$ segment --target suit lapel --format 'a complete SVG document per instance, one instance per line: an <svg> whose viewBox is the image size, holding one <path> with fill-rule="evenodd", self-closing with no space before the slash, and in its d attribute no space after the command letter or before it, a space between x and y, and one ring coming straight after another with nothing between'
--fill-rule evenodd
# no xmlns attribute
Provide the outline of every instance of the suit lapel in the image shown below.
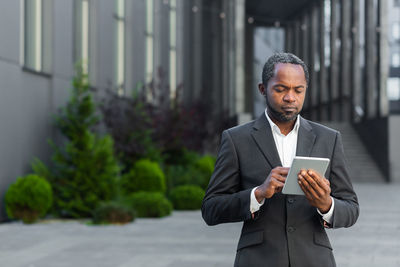
<svg viewBox="0 0 400 267"><path fill-rule="evenodd" d="M264 113L254 122L252 133L251 131L252 136L256 143L258 147L272 167L273 168L277 166L282 166L277 149L275 144L270 125Z"/></svg>
<svg viewBox="0 0 400 267"><path fill-rule="evenodd" d="M300 124L297 143L296 154L298 156L310 156L316 137L317 136L313 133L312 128L308 121L304 119L300 116Z"/></svg>

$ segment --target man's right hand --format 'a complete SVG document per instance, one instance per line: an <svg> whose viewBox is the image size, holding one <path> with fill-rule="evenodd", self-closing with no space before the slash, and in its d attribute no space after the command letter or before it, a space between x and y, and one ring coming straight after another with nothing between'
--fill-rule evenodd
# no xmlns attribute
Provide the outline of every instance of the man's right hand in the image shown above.
<svg viewBox="0 0 400 267"><path fill-rule="evenodd" d="M273 169L272 169L270 173L262 185L258 186L255 191L255 196L258 202L261 203L263 199L267 198L271 198L274 194L282 191L284 184L290 168L286 167L277 167Z"/></svg>

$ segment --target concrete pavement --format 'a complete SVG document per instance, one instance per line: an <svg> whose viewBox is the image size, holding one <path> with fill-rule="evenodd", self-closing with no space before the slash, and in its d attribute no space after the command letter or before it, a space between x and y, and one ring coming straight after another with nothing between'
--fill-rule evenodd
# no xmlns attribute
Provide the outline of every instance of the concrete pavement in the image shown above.
<svg viewBox="0 0 400 267"><path fill-rule="evenodd" d="M0 266L13 267L67 267L71 266L98 267L129 267L133 266L144 267L195 267L206 266L225 267L232 266L241 225L240 223L221 225L210 227L203 222L199 211L193 212L174 212L172 216L160 219L138 219L133 223L122 226L92 226L80 221L46 221L28 226L18 222L0 224ZM359 197L361 212L359 220L356 225L348 229L328 230L338 267L400 267L400 184L356 184L355 189Z"/></svg>

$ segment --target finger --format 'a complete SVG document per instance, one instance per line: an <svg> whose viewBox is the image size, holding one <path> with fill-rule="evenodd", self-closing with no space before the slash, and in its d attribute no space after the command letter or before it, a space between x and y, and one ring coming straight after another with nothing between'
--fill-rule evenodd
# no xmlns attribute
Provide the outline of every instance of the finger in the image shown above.
<svg viewBox="0 0 400 267"><path fill-rule="evenodd" d="M326 184L327 179L323 177L317 172L314 170L311 169L307 171L308 175L320 186L318 187L322 188L326 193L329 189L327 183Z"/></svg>
<svg viewBox="0 0 400 267"><path fill-rule="evenodd" d="M273 186L277 188L282 187L284 186L284 182L281 181L277 179L273 178L272 183Z"/></svg>
<svg viewBox="0 0 400 267"><path fill-rule="evenodd" d="M275 169L277 172L278 173L284 176L288 176L287 175L289 171L291 169L287 167L276 167Z"/></svg>
<svg viewBox="0 0 400 267"><path fill-rule="evenodd" d="M272 189L273 189L275 193L278 192L282 191L282 189L284 185L284 183L280 182L281 181L275 179L274 177L271 181L270 185Z"/></svg>
<svg viewBox="0 0 400 267"><path fill-rule="evenodd" d="M283 183L285 183L286 179L286 176L284 176L280 174L274 174L272 177L277 180Z"/></svg>
<svg viewBox="0 0 400 267"><path fill-rule="evenodd" d="M311 194L313 199L317 199L323 194L322 190L318 187L315 181L304 171L302 171L300 176L300 180L301 182L309 193Z"/></svg>
<svg viewBox="0 0 400 267"><path fill-rule="evenodd" d="M329 180L325 178L324 181L330 188L330 181Z"/></svg>
<svg viewBox="0 0 400 267"><path fill-rule="evenodd" d="M307 187L306 189L304 182L302 182L303 178L300 178L301 175L299 173L299 176L298 182L300 186L300 187L304 193L306 198L310 201L313 201L313 198L308 189Z"/></svg>
<svg viewBox="0 0 400 267"><path fill-rule="evenodd" d="M321 181L320 181L319 177L315 177L314 175L314 179L311 175L309 175L310 170L309 172L308 170L304 176L307 181L317 194L317 195L321 197L325 195L328 190L328 189L325 183ZM315 174L316 173L311 171L311 173L315 175Z"/></svg>

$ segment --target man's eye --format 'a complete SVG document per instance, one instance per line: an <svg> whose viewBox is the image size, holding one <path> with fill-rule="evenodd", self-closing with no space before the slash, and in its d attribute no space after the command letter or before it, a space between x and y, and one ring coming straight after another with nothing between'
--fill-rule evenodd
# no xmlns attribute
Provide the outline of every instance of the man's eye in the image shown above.
<svg viewBox="0 0 400 267"><path fill-rule="evenodd" d="M294 91L296 91L296 93L302 93L303 91L303 89L302 88L298 88Z"/></svg>
<svg viewBox="0 0 400 267"><path fill-rule="evenodd" d="M279 87L275 87L275 90L278 92L283 92L284 90L284 88Z"/></svg>

